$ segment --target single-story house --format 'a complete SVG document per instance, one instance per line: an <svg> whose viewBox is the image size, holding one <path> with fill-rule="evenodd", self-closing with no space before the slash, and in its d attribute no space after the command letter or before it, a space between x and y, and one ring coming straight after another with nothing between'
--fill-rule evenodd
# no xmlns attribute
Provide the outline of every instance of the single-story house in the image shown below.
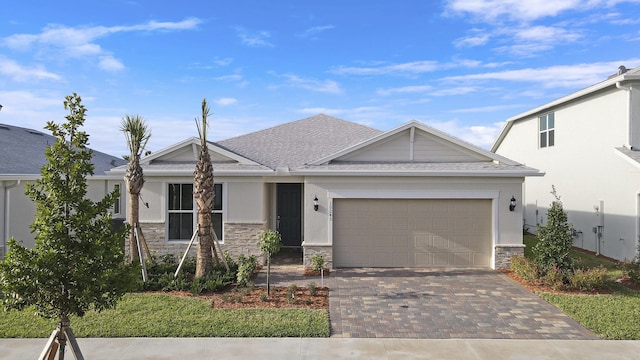
<svg viewBox="0 0 640 360"><path fill-rule="evenodd" d="M514 159L544 172L546 176L526 178L522 202L524 209L523 216L526 229L535 233L538 226L546 223L546 212L554 199L551 193L553 185L575 229L574 245L619 260L630 260L638 256L640 249L640 68L628 69L622 66L619 71L603 81L520 114L508 119L491 150L495 153Z"/></svg>
<svg viewBox="0 0 640 360"><path fill-rule="evenodd" d="M263 229L277 229L281 234L284 247L302 247L305 266L310 266L311 257L320 252L331 267L416 267L451 266L500 268L506 265L511 255L522 253L522 185L525 177L542 175L539 171L477 147L415 121L384 132L366 126L325 115L319 115L208 144L213 163L216 192L214 226L223 248L233 254L259 254L258 240ZM141 193L140 222L150 249L158 255L184 252L195 228L196 212L192 195L194 170L200 146L198 138L190 138L141 159L146 182ZM110 176L123 178L127 166L119 166L106 172Z"/></svg>
<svg viewBox="0 0 640 360"><path fill-rule="evenodd" d="M46 163L45 149L56 141L55 137L40 131L0 123L0 235L1 241L0 252L0 259L4 259L9 238L13 237L27 247L35 247L35 238L30 227L35 215L35 205L25 194L25 184L34 182L41 176L41 169ZM123 159L99 152L94 151L92 161L94 165L94 175L88 178L88 197L94 200L99 200L116 187L125 191L123 177L106 176L105 172L113 168L127 163ZM122 197L113 207L114 217L123 217L125 205Z"/></svg>

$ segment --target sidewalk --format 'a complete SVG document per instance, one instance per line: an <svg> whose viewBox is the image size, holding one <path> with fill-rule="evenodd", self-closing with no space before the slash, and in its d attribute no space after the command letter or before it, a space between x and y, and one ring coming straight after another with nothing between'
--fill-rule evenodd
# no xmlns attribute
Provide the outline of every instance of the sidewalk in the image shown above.
<svg viewBox="0 0 640 360"><path fill-rule="evenodd" d="M474 340L458 339L436 340L313 338L120 338L114 339L84 338L77 341L86 360L171 359L209 359L213 360L226 359L250 359L254 360L267 359L374 359L514 359L579 359L583 360L622 359L637 359L640 352L640 341L570 340ZM7 360L37 359L47 339L0 339L0 358ZM72 355L68 350L65 358L72 359Z"/></svg>

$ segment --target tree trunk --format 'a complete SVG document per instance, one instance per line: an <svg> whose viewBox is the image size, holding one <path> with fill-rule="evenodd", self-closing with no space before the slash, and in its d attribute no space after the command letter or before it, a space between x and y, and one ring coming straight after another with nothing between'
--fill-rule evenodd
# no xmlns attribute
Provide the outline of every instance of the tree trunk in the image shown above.
<svg viewBox="0 0 640 360"><path fill-rule="evenodd" d="M139 253L136 239L135 234L135 227L138 223L139 215L139 194L130 193L129 200L128 222L131 227L129 235L129 248L130 262L135 262L139 257Z"/></svg>
<svg viewBox="0 0 640 360"><path fill-rule="evenodd" d="M199 245L198 243L197 262L195 278L198 278L210 274L213 269L213 254L212 256L213 239L211 235L212 228L211 223L211 216L210 212L202 212L198 211L198 237Z"/></svg>

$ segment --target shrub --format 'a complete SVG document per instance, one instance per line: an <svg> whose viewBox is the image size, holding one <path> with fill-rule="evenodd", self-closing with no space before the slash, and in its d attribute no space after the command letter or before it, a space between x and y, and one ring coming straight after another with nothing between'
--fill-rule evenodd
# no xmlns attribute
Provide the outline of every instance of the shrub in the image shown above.
<svg viewBox="0 0 640 360"><path fill-rule="evenodd" d="M635 261L626 261L619 264L618 267L621 271L623 277L628 279L634 283L640 282L640 264Z"/></svg>
<svg viewBox="0 0 640 360"><path fill-rule="evenodd" d="M564 210L561 203L560 198L556 193L555 187L552 187L555 200L552 202L551 207L547 213L547 224L539 226L537 230L538 242L533 249L534 258L541 271L540 276L544 276L546 271L557 268L561 274L570 274L573 269L573 262L570 253L573 243L572 231L573 227L568 222L567 214ZM551 274L552 277L557 274Z"/></svg>
<svg viewBox="0 0 640 360"><path fill-rule="evenodd" d="M547 286L555 290L559 290L565 288L565 284L568 280L567 274L561 269L557 267L549 267L538 273L542 274L538 277L542 284Z"/></svg>
<svg viewBox="0 0 640 360"><path fill-rule="evenodd" d="M608 270L604 266L600 265L600 266L585 270L580 269L575 271L570 278L570 286L572 289L589 291L592 290L605 287L608 281Z"/></svg>
<svg viewBox="0 0 640 360"><path fill-rule="evenodd" d="M523 256L512 256L510 264L510 270L527 282L531 284L537 283L537 276L538 272L537 267L535 263L529 259Z"/></svg>
<svg viewBox="0 0 640 360"><path fill-rule="evenodd" d="M315 283L313 282L312 282L308 284L308 287L310 296L316 296L317 292L317 287Z"/></svg>
<svg viewBox="0 0 640 360"><path fill-rule="evenodd" d="M238 268L236 278L238 284L244 286L248 285L252 280L257 268L257 260L254 255L248 256L248 257L242 254L237 258L238 262Z"/></svg>
<svg viewBox="0 0 640 360"><path fill-rule="evenodd" d="M315 254L314 256L313 254L311 261L312 265L312 269L315 271L320 271L323 269L324 265L324 257L320 254Z"/></svg>
<svg viewBox="0 0 640 360"><path fill-rule="evenodd" d="M295 298L295 291L297 290L297 286L295 284L291 284L288 288L286 297L288 301L288 302L292 302Z"/></svg>

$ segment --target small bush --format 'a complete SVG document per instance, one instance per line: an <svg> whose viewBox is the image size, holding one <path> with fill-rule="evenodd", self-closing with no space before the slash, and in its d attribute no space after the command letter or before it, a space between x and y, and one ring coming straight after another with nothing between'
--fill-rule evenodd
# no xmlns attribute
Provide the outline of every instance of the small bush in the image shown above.
<svg viewBox="0 0 640 360"><path fill-rule="evenodd" d="M288 301L289 302L293 302L295 298L295 291L297 290L297 286L295 284L291 284L288 288L286 297Z"/></svg>
<svg viewBox="0 0 640 360"><path fill-rule="evenodd" d="M311 261L312 265L312 269L315 271L320 271L323 269L324 265L324 257L320 254L315 254L314 256L313 254Z"/></svg>
<svg viewBox="0 0 640 360"><path fill-rule="evenodd" d="M510 264L510 270L527 282L531 284L535 284L539 281L537 281L538 268L534 262L523 256L512 256Z"/></svg>
<svg viewBox="0 0 640 360"><path fill-rule="evenodd" d="M268 300L268 296L266 294L262 294L261 293L260 298L262 302L267 302Z"/></svg>
<svg viewBox="0 0 640 360"><path fill-rule="evenodd" d="M316 296L317 292L317 288L315 283L313 282L312 282L308 284L308 288L310 296Z"/></svg>
<svg viewBox="0 0 640 360"><path fill-rule="evenodd" d="M633 261L626 261L619 264L618 267L621 270L623 278L627 278L634 283L640 282L640 263Z"/></svg>
<svg viewBox="0 0 640 360"><path fill-rule="evenodd" d="M573 271L573 260L569 254L573 244L573 238L572 233L573 227L568 221L568 216L563 207L554 187L552 193L555 199L547 213L547 224L538 226L537 231L538 242L533 248L533 252L535 260L538 265L541 272L539 275L544 276L547 270L559 269L561 274L567 274ZM552 274L549 276L553 277L558 274Z"/></svg>
<svg viewBox="0 0 640 360"><path fill-rule="evenodd" d="M578 270L574 272L570 278L570 286L572 289L590 291L595 289L604 288L608 281L608 270L603 266L599 266L590 269L584 270Z"/></svg>
<svg viewBox="0 0 640 360"><path fill-rule="evenodd" d="M539 280L545 285L555 290L559 290L565 288L565 284L569 281L568 278L567 273L561 269L557 267L549 267L540 272Z"/></svg>
<svg viewBox="0 0 640 360"><path fill-rule="evenodd" d="M257 267L257 260L254 255L248 256L248 257L242 254L238 258L238 268L236 278L238 284L244 286L245 286L251 282L256 271Z"/></svg>

